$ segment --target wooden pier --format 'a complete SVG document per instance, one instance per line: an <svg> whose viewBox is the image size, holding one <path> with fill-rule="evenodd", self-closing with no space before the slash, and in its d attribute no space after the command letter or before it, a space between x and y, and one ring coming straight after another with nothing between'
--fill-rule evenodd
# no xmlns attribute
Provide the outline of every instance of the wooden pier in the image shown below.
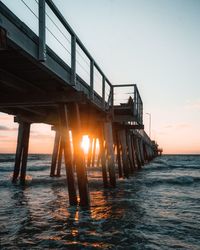
<svg viewBox="0 0 200 250"><path fill-rule="evenodd" d="M30 130L33 123L41 123L50 124L55 132L55 138L50 171L50 177L60 176L62 157L64 157L70 205L76 205L79 201L80 206L87 206L90 201L87 174L87 168L95 162L97 156L97 164L102 167L102 180L105 187L116 187L118 178L127 178L159 154L158 145L148 137L144 130L143 121L143 104L137 86L133 84L114 85L108 79L57 8L51 0L38 0L38 34L34 33L9 7L0 2L0 111L14 116L15 122L19 123L17 147L13 175L13 182L20 180L21 184L25 184ZM52 15L57 19L56 28L62 33L67 32L70 38L70 63L66 63L48 44L46 33L48 29L46 19L51 14L47 14L47 8L51 10ZM79 73L77 69L78 57L80 51L89 62L89 81L85 80ZM82 136L87 134L93 142L94 147L89 152L86 165L83 149L80 147ZM121 92L119 89L128 89L125 100L120 101ZM97 139L99 143L98 156L95 151ZM100 81L95 78L95 73L99 73Z"/></svg>

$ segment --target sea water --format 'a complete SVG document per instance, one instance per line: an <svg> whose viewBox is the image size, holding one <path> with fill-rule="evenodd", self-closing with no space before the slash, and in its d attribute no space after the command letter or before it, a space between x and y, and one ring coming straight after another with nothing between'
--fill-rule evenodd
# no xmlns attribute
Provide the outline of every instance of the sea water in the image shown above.
<svg viewBox="0 0 200 250"><path fill-rule="evenodd" d="M58 178L49 178L51 155L29 155L27 171L28 178L27 185L23 188L19 184L13 185L11 181L14 159L14 155L0 155L0 249L142 249L177 249L200 250L200 156L166 155L155 159L140 170L135 172L133 176L128 179L117 179L117 189L103 189L101 168L92 168L88 170L88 174L91 204L88 209L69 206L64 166L62 168L62 176Z"/></svg>

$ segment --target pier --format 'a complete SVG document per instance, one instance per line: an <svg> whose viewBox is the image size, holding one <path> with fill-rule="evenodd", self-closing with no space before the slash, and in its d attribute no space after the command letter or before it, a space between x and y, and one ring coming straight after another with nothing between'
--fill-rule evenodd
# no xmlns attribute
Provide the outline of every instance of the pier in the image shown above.
<svg viewBox="0 0 200 250"><path fill-rule="evenodd" d="M95 156L97 164L102 167L102 180L105 188L114 188L117 184L117 178L128 178L138 169L161 153L156 142L151 140L144 130L143 119L143 102L136 84L122 84L118 85L111 83L104 73L55 5L52 0L39 0L34 2L34 10L31 6L23 5L35 17L37 28L36 30L26 24L22 17L17 16L12 9L4 4L5 1L0 1L0 111L14 116L14 121L19 124L17 145L13 175L13 182L20 180L21 184L25 184L30 131L32 123L43 123L51 125L55 132L55 136L50 173L51 177L60 176L62 157L64 158L70 205L76 205L87 206L90 201L87 173L87 168L95 163ZM84 152L80 145L83 135L87 135L93 143L93 150L89 150L86 162ZM85 78L83 63L89 74ZM98 155L96 151L97 140L99 146ZM50 43L53 38L56 44ZM22 6L24 1L18 1Z"/></svg>

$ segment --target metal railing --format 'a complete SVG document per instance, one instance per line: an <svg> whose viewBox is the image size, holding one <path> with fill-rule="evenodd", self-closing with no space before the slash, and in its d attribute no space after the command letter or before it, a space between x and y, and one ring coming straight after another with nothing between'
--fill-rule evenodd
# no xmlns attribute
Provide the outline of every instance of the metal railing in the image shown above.
<svg viewBox="0 0 200 250"><path fill-rule="evenodd" d="M86 87L89 98L100 105L105 110L112 109L113 105L116 105L128 102L129 98L132 98L133 102L133 115L141 125L143 122L143 107L142 100L136 85L134 84L112 85L101 69L73 30L61 13L52 0L0 0L9 9L38 36L39 45L38 61L45 62L48 51L50 49L66 64L67 64L70 70L70 84L74 86L83 83ZM124 89L126 93L123 93L122 89ZM117 91L120 89L119 94Z"/></svg>
<svg viewBox="0 0 200 250"><path fill-rule="evenodd" d="M61 13L52 0L15 0L14 2L11 0L0 0L5 5L23 22L39 37L39 46L38 61L45 62L47 53L49 48L60 57L60 59L70 67L71 73L71 84L75 86L78 83L77 78L81 79L88 88L89 90L89 96L92 101L96 99L100 100L102 108L106 109L110 108L112 101L112 85L94 59L71 27Z"/></svg>
<svg viewBox="0 0 200 250"><path fill-rule="evenodd" d="M113 89L113 105L116 106L127 104L132 106L132 114L134 117L136 122L141 125L143 124L143 103L136 84L121 84L117 85L112 85Z"/></svg>

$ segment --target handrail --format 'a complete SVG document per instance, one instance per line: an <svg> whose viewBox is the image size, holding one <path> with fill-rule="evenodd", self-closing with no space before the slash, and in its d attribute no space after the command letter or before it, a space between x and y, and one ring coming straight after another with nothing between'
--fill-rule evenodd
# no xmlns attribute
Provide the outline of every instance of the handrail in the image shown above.
<svg viewBox="0 0 200 250"><path fill-rule="evenodd" d="M114 89L118 88L122 88L133 87L133 96L130 96L130 93L126 93L127 95L127 105L130 97L131 97L133 101L133 105L132 109L133 115L134 116L137 123L141 125L143 125L143 103L140 95L136 84L119 84L117 85L112 85L113 91L113 96L115 95L114 90ZM115 106L115 102L114 102L114 106ZM115 101L116 100L112 100L114 101Z"/></svg>
<svg viewBox="0 0 200 250"><path fill-rule="evenodd" d="M85 54L90 61L90 80L89 84L91 89L90 90L90 98L93 99L94 97L94 91L96 92L94 89L94 66L98 70L104 81L102 81L102 94L101 96L103 100L102 101L103 109L104 107L106 102L105 97L103 92L105 81L107 82L110 87L112 87L111 83L105 75L99 66L89 52L76 34L75 32L63 16L52 0L39 0L39 3L45 1L56 16L62 24L67 30L70 34L72 39L71 40L71 61L72 77L72 81L75 86L76 78L75 80L76 70L76 44L78 44L78 45ZM111 95L111 90L112 88L110 89L110 93Z"/></svg>
<svg viewBox="0 0 200 250"><path fill-rule="evenodd" d="M112 85L112 84L94 59L64 17L52 0L34 0L38 5L38 30L39 43L38 50L38 60L44 62L45 62L46 58L46 48L49 48L49 45L47 46L48 41L46 37L46 33L50 29L46 26L48 15L47 10L47 6L56 18L56 22L53 24L56 26L54 36L56 36L57 30L61 32L66 30L69 35L68 41L71 45L71 48L69 48L70 60L70 65L64 61L66 58L62 59L62 55L60 56L56 51L54 51L69 67L71 71L71 80L70 82L73 87L80 81L76 81L76 77L82 79L84 83L88 85L90 94L91 101L96 93L102 98L101 103L103 109L106 110L113 107L114 103L114 88L119 87L134 87L134 95L135 106L134 108L138 116L142 114L142 100L138 90L136 84L126 84ZM88 74L89 72L89 79L85 80L79 72L76 71L79 66L80 62L78 62L77 58L78 53L80 56L80 51L88 61L89 65ZM95 86L100 86L98 80L94 78L95 72L94 73L95 68L98 71L99 75L102 79L101 83L101 94L98 93L98 90L95 89ZM62 26L61 30L57 25L58 21ZM4 5L7 3L0 2ZM65 45L63 40L60 41ZM77 45L80 49L78 51ZM96 82L99 85L95 85ZM140 121L142 118L140 116Z"/></svg>
<svg viewBox="0 0 200 250"><path fill-rule="evenodd" d="M71 35L76 37L76 41L77 43L87 56L88 58L94 62L94 65L98 70L101 74L101 75L106 77L105 75L90 53L84 45L76 34L75 32L63 16L56 6L53 2L52 0L44 0L46 2L56 16L61 22L63 25ZM108 81L110 85L112 84ZM43 1L43 0L39 0L39 1Z"/></svg>

